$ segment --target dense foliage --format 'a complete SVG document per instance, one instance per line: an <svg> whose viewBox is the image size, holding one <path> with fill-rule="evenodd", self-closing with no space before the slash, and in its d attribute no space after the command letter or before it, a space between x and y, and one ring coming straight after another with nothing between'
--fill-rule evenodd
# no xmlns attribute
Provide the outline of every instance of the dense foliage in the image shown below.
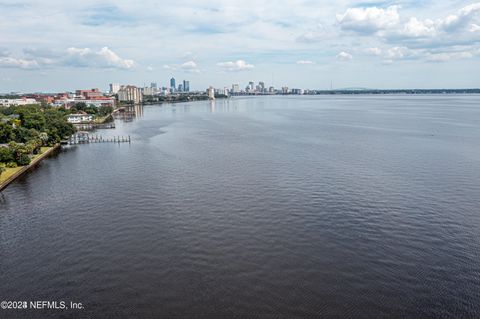
<svg viewBox="0 0 480 319"><path fill-rule="evenodd" d="M28 105L22 106L0 107L0 143L9 145L0 147L0 163L6 163L8 167L14 167L14 165L28 165L30 162L30 155L38 153L42 146L51 146L62 139L71 135L75 131L73 125L67 122L66 116L70 111L48 107L44 107L37 105Z"/></svg>
<svg viewBox="0 0 480 319"><path fill-rule="evenodd" d="M70 109L71 113L76 113L80 111L82 111L88 114L90 114L102 117L102 116L106 116L112 113L113 111L113 107L109 106L101 106L97 108L96 106L92 105L88 106L87 104L83 102L78 102L80 103L75 103L75 105Z"/></svg>

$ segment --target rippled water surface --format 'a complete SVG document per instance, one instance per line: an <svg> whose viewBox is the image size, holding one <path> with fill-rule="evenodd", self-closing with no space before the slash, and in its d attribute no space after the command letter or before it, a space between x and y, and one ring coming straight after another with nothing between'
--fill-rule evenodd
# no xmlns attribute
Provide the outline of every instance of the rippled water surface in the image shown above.
<svg viewBox="0 0 480 319"><path fill-rule="evenodd" d="M0 311L0 318L68 318L73 316L99 318L395 318L406 317L441 318L480 317L480 96L335 96L331 97L258 97L145 107L135 120L128 122L117 120L117 129L98 132L103 135L132 135L132 144L93 144L68 147L8 187L0 197L0 300L62 300L83 302L84 311Z"/></svg>

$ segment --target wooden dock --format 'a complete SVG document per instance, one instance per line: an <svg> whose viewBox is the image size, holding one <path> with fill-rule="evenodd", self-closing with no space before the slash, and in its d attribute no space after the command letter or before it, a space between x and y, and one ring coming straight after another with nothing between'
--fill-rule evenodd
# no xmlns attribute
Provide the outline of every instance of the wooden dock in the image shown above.
<svg viewBox="0 0 480 319"><path fill-rule="evenodd" d="M85 131L91 131L99 129L113 129L116 127L114 122L110 122L112 123L99 123L101 124L93 123L88 123L74 124L74 125L78 130Z"/></svg>
<svg viewBox="0 0 480 319"><path fill-rule="evenodd" d="M79 144L94 143L131 143L131 139L130 135L126 136L119 136L105 137L101 135L96 134L92 135L87 132L77 132L76 134L72 135L68 141L68 144L73 145Z"/></svg>

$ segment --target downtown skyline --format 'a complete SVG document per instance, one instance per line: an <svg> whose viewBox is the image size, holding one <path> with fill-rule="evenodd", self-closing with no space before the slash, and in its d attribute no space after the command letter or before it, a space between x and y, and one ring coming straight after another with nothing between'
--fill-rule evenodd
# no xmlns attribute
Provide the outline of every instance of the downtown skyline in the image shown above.
<svg viewBox="0 0 480 319"><path fill-rule="evenodd" d="M202 90L208 86L223 87L260 79L276 87L288 86L309 89L329 89L332 84L335 88L360 87L385 89L392 88L471 88L480 86L475 70L480 68L480 2L456 1L441 4L433 1L339 1L334 4L323 1L265 1L261 2L249 1L180 1L166 5L151 1L133 4L127 1L104 2L88 0L80 3L18 1L0 0L0 9L4 16L0 23L0 92L19 91L65 91L75 87L100 87L105 90L105 83L117 82L137 84L166 81L171 77L191 79L193 90Z"/></svg>

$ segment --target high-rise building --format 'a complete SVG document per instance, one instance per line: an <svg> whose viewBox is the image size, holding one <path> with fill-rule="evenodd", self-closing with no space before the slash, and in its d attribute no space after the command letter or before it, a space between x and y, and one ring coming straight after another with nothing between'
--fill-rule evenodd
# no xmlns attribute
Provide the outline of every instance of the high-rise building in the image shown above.
<svg viewBox="0 0 480 319"><path fill-rule="evenodd" d="M232 93L240 93L240 89L239 84L232 84Z"/></svg>
<svg viewBox="0 0 480 319"><path fill-rule="evenodd" d="M170 80L170 88L176 89L176 83L175 78L172 77Z"/></svg>
<svg viewBox="0 0 480 319"><path fill-rule="evenodd" d="M250 91L253 91L255 88L255 83L253 82L249 82L249 85L248 86Z"/></svg>
<svg viewBox="0 0 480 319"><path fill-rule="evenodd" d="M184 92L189 92L190 90L189 83L190 85L189 81L183 80L183 88Z"/></svg>
<svg viewBox="0 0 480 319"><path fill-rule="evenodd" d="M183 92L184 90L183 84L179 84L178 86L178 90L179 92Z"/></svg>
<svg viewBox="0 0 480 319"><path fill-rule="evenodd" d="M157 83L153 82L152 82L150 86L152 89L157 89Z"/></svg>
<svg viewBox="0 0 480 319"><path fill-rule="evenodd" d="M157 88L148 87L144 87L142 90L143 95L146 96L151 96L155 95L157 90L155 89Z"/></svg>
<svg viewBox="0 0 480 319"><path fill-rule="evenodd" d="M219 88L217 91L218 95L224 96L227 97L229 96L229 89L226 87L222 88Z"/></svg>
<svg viewBox="0 0 480 319"><path fill-rule="evenodd" d="M94 99L103 97L103 95L98 88L93 88L95 89L87 90L76 90L76 96L79 97L87 99Z"/></svg>
<svg viewBox="0 0 480 319"><path fill-rule="evenodd" d="M118 92L118 99L119 101L128 102L136 104L138 104L142 102L143 98L141 90L135 86L129 85L125 86L121 86L120 90Z"/></svg>
<svg viewBox="0 0 480 319"><path fill-rule="evenodd" d="M209 87L207 90L207 93L210 100L215 100L215 91L213 87Z"/></svg>
<svg viewBox="0 0 480 319"><path fill-rule="evenodd" d="M120 84L115 83L111 83L110 85L109 83L110 91L109 89L110 93L111 94L117 94L120 89Z"/></svg>
<svg viewBox="0 0 480 319"><path fill-rule="evenodd" d="M259 87L258 91L262 92L262 94L265 90L265 83L263 82L259 82L258 88Z"/></svg>

